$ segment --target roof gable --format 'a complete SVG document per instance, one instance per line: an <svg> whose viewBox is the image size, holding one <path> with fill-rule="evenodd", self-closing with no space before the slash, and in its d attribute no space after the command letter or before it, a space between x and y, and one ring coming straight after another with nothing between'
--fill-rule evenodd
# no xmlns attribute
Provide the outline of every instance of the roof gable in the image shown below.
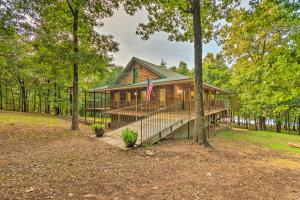
<svg viewBox="0 0 300 200"><path fill-rule="evenodd" d="M133 57L126 66L123 70L119 76L116 81L116 84L120 84L121 81L124 77L126 73L126 72L130 71L133 66L133 63L136 62L147 68L149 70L156 74L157 74L160 79L165 79L165 78L177 80L180 79L184 79L189 78L189 77L179 74L168 69L162 67L135 57Z"/></svg>

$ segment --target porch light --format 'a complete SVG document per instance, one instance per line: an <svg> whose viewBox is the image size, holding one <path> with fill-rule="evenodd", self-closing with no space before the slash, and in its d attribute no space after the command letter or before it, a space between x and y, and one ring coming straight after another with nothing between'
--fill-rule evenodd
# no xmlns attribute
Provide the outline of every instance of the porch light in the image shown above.
<svg viewBox="0 0 300 200"><path fill-rule="evenodd" d="M134 92L134 95L137 96L137 92Z"/></svg>

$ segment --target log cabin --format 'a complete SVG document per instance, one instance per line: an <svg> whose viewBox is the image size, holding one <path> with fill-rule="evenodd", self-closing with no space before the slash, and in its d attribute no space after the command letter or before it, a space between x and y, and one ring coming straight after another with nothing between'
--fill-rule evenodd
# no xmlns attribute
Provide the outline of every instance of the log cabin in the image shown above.
<svg viewBox="0 0 300 200"><path fill-rule="evenodd" d="M119 75L114 84L98 87L85 92L85 121L92 119L94 123L104 123L108 129L116 129L140 120L158 112L170 112L186 110L190 116L194 114L195 106L194 78L182 75L165 68L135 57L133 57ZM203 87L204 95L204 103L205 115L209 117L217 118L216 114L222 114L228 110L228 94L225 90L209 84L205 83ZM153 87L150 98L147 101L147 88L150 82ZM88 101L87 94L91 94ZM88 112L92 118L87 117Z"/></svg>

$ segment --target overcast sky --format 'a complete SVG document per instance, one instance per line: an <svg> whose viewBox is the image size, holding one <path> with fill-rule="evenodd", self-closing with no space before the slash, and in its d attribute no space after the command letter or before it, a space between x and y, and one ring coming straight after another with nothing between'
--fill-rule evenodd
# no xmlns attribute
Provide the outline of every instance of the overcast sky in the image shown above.
<svg viewBox="0 0 300 200"><path fill-rule="evenodd" d="M168 66L177 66L180 61L184 61L187 62L189 67L193 67L193 47L192 43L184 42L172 42L167 39L167 33L157 33L153 35L150 39L145 41L141 40L140 36L135 34L136 28L140 22L147 22L147 11L139 11L135 16L131 16L125 13L125 12L122 8L116 12L113 17L109 18L104 21L104 26L99 30L101 33L110 34L114 36L114 38L119 44L120 51L114 55L114 64L125 66L133 56L146 60L155 64L160 64L162 57ZM217 44L213 41L208 44L204 44L203 55L204 56L209 52L218 53L221 49ZM247 0L242 3L245 5Z"/></svg>

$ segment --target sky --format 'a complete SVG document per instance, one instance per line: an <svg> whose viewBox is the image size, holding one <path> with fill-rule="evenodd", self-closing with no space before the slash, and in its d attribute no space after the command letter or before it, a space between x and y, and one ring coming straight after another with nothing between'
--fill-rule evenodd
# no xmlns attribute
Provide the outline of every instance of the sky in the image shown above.
<svg viewBox="0 0 300 200"><path fill-rule="evenodd" d="M104 26L98 30L100 33L113 35L115 40L119 43L119 52L113 55L115 64L125 66L130 60L134 56L156 64L160 64L162 59L167 63L167 66L178 66L179 62L183 61L187 63L189 67L192 67L194 62L193 59L193 44L188 42L181 42L169 41L166 33L160 32L155 34L151 36L149 40L142 40L139 36L135 34L136 28L140 22L147 22L147 12L143 10L138 12L133 16L128 15L121 7L113 16L104 20ZM220 52L221 48L214 40L209 43L203 45L203 57L209 52L216 53ZM247 5L247 0L242 0L242 5L245 6Z"/></svg>

